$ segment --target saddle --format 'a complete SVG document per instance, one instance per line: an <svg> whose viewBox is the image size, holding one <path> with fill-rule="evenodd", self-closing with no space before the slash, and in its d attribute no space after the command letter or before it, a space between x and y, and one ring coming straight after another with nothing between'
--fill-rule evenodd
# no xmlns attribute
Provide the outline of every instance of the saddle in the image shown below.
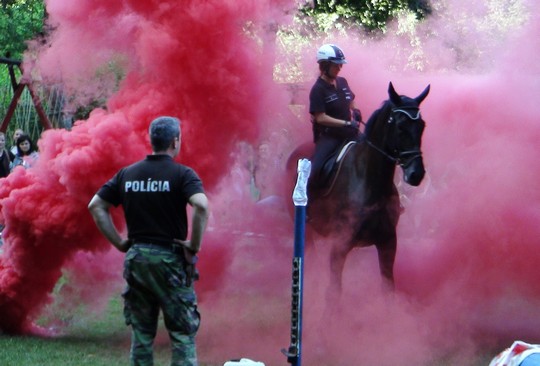
<svg viewBox="0 0 540 366"><path fill-rule="evenodd" d="M350 150L353 145L356 144L356 141L349 141L329 156L325 163L324 163L320 173L320 180L318 183L319 189L325 189L326 191L325 195L329 193L332 189L339 172L343 159Z"/></svg>

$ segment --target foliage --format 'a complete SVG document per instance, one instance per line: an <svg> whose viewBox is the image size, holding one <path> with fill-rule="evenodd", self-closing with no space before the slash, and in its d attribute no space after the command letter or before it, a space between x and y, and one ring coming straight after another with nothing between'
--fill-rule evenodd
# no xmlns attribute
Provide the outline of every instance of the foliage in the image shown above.
<svg viewBox="0 0 540 366"><path fill-rule="evenodd" d="M6 134L6 145L9 149L13 144L12 137L15 130L19 128L23 129L26 133L30 135L33 141L37 141L43 129L41 125L38 121L38 116L29 93L28 89L25 88L17 104L13 115L10 122L7 127ZM4 64L0 64L0 119L2 122L6 115L13 97L14 92L8 66ZM17 83L21 76L20 69L16 66L12 68ZM49 109L46 101L42 101L42 105L45 109Z"/></svg>
<svg viewBox="0 0 540 366"><path fill-rule="evenodd" d="M415 37L416 26L426 17L431 14L432 10L427 0L298 0L298 10L291 25L280 27L277 32L276 45L279 53L286 56L277 59L274 68L274 79L279 82L295 85L299 82L304 82L312 76L307 74L303 70L301 61L305 54L306 50L312 50L314 40L327 39L327 37L343 36L350 37L359 36L359 43L368 38L376 39L384 36L390 21L394 21L398 25L397 35L410 38L410 45L415 45L419 42ZM411 67L422 68L415 65L418 61L414 57L410 62Z"/></svg>
<svg viewBox="0 0 540 366"><path fill-rule="evenodd" d="M384 32L388 21L399 13L408 12L412 12L419 20L432 13L427 0L314 0L312 4L301 7L300 11L303 15L314 19L319 28L324 31L330 24L339 23L350 26L361 26L370 31L379 30Z"/></svg>
<svg viewBox="0 0 540 366"><path fill-rule="evenodd" d="M26 46L25 42L30 39L36 38L42 31L44 22L45 12L44 0L0 0L0 57L4 57L16 59L21 59Z"/></svg>

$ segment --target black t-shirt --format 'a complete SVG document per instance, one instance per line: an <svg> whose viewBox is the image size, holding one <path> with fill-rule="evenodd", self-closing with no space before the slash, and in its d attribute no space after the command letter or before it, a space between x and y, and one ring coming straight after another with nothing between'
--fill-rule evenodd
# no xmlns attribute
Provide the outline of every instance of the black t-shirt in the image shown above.
<svg viewBox="0 0 540 366"><path fill-rule="evenodd" d="M197 175L191 168L177 163L168 155L148 155L145 159L122 169L109 181L99 189L97 193L101 198L115 206L123 205L128 232L128 238L136 242L169 244L174 239L186 240L188 234L186 206L190 197L197 193L204 193L202 182Z"/></svg>
<svg viewBox="0 0 540 366"><path fill-rule="evenodd" d="M325 113L330 116L342 120L351 120L351 111L350 113L351 102L355 99L355 95L350 89L347 80L342 77L336 77L336 88L319 77L311 89L309 97L310 103L309 110L310 114ZM315 141L318 135L324 131L331 134L335 132L338 135L342 134L338 131L341 127L329 127L320 125L314 122L313 126Z"/></svg>

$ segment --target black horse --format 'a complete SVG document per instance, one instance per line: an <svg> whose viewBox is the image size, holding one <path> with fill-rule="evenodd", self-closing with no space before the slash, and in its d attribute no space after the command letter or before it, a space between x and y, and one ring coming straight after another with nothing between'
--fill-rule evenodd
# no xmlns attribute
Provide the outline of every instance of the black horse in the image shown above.
<svg viewBox="0 0 540 366"><path fill-rule="evenodd" d="M330 186L316 191L308 190L307 228L325 237L335 236L330 252L331 272L334 291L341 292L342 273L347 255L355 247L376 246L381 274L391 288L395 288L393 270L397 246L396 227L401 211L398 191L394 183L395 165L401 166L405 182L413 186L419 186L425 174L421 148L421 140L425 125L420 113L419 106L429 93L430 85L416 98L398 95L391 82L388 89L389 99L382 104L381 108L375 111L366 124L364 132L341 160ZM313 143L297 148L289 158L287 167L293 170L295 162L300 158L309 158L313 150Z"/></svg>

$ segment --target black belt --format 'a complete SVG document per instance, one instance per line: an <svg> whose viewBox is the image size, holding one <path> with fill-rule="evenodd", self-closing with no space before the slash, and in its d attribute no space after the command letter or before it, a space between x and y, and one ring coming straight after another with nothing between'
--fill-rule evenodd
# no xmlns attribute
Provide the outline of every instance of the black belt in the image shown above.
<svg viewBox="0 0 540 366"><path fill-rule="evenodd" d="M166 250L181 256L185 272L186 272L186 281L185 283L188 287L192 285L193 281L197 281L199 279L199 275L198 271L195 266L198 259L197 255L190 256L190 259L186 258L186 254L184 250L183 246L173 243L168 244L162 243L153 243L135 242L132 246L138 248Z"/></svg>
<svg viewBox="0 0 540 366"><path fill-rule="evenodd" d="M139 248L152 249L158 249L162 250L164 249L172 252L176 254L183 254L183 250L181 246L173 243L156 243L140 242L136 242L132 245Z"/></svg>

